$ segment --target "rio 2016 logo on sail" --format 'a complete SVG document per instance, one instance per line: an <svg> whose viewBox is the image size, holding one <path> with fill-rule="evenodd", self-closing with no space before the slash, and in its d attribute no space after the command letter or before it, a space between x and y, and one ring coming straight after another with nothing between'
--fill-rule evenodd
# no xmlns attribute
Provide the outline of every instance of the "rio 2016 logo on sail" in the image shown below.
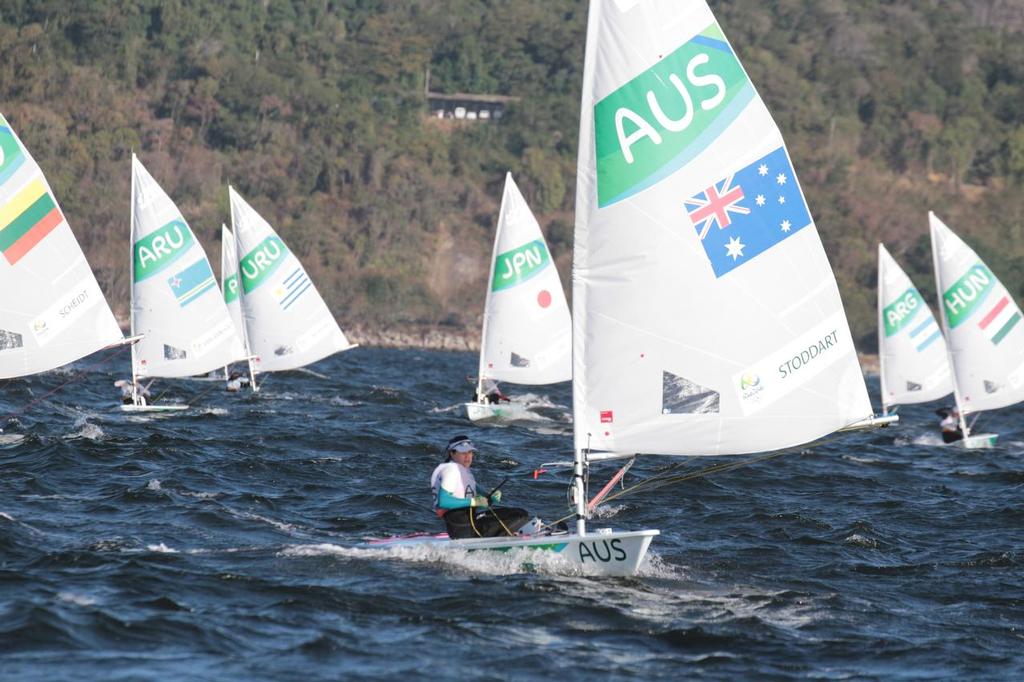
<svg viewBox="0 0 1024 682"><path fill-rule="evenodd" d="M754 90L716 23L597 103L594 109L595 139L599 206L604 207L629 197L667 177L709 146L738 115L754 95Z"/></svg>

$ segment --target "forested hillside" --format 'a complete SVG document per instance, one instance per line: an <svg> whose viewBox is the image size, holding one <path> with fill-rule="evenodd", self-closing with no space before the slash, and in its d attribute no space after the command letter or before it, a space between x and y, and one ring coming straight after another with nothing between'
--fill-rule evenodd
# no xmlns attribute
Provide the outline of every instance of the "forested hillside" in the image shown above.
<svg viewBox="0 0 1024 682"><path fill-rule="evenodd" d="M133 149L172 196L217 263L220 223L229 220L226 185L230 183L271 221L304 262L343 326L440 325L477 334L493 228L505 170L512 171L543 225L567 284L572 237L575 162L586 3L578 0L268 0L234 3L209 0L89 0L5 0L0 6L0 108L40 162L115 309L124 316L128 302L129 158ZM711 5L783 131L840 283L861 350L874 349L875 244L883 240L933 301L926 212L932 208L977 249L1019 299L1024 290L1024 4L1008 0L719 0ZM423 85L429 69L431 90L512 95L520 98L499 122L446 121L429 118Z"/></svg>

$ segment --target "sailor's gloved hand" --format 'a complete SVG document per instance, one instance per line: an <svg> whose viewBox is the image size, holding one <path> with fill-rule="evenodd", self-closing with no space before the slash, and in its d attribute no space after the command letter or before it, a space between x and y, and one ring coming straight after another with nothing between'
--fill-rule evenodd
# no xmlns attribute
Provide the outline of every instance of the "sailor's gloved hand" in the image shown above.
<svg viewBox="0 0 1024 682"><path fill-rule="evenodd" d="M496 490L490 495L489 500L489 505L494 505L499 504L502 498L502 494L500 490Z"/></svg>
<svg viewBox="0 0 1024 682"><path fill-rule="evenodd" d="M488 502L488 498L478 495L471 498L470 505L472 507L485 507L489 506Z"/></svg>

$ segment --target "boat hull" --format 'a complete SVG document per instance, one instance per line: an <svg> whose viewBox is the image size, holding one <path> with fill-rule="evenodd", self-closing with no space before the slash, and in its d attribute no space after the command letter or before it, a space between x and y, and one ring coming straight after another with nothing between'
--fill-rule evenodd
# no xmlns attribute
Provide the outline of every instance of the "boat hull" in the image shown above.
<svg viewBox="0 0 1024 682"><path fill-rule="evenodd" d="M145 405L123 404L119 406L123 412L138 413L167 412L186 410L190 405L177 404L155 405Z"/></svg>
<svg viewBox="0 0 1024 682"><path fill-rule="evenodd" d="M613 532L598 531L581 536L573 534L462 539L453 541L446 534L434 535L417 535L370 540L362 547L381 549L423 546L466 551L495 551L500 552L523 551L523 565L529 565L532 554L538 552L553 553L566 562L567 566L587 575L614 576L635 575L647 551L653 538L659 534L658 530L637 531Z"/></svg>
<svg viewBox="0 0 1024 682"><path fill-rule="evenodd" d="M471 402L464 404L469 419L474 422L500 422L530 419L532 414L522 403L514 402L492 404Z"/></svg>
<svg viewBox="0 0 1024 682"><path fill-rule="evenodd" d="M987 449L995 447L998 438L998 434L990 433L985 433L981 434L973 434L953 443L956 446L965 449Z"/></svg>

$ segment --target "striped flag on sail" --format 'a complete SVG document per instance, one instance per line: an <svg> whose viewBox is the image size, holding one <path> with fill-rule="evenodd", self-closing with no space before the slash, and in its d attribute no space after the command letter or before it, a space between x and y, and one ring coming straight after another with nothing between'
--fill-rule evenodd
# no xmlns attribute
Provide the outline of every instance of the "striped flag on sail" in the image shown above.
<svg viewBox="0 0 1024 682"><path fill-rule="evenodd" d="M910 330L910 337L915 345L917 352L922 352L930 346L942 336L941 331L932 315L928 314L926 319Z"/></svg>
<svg viewBox="0 0 1024 682"><path fill-rule="evenodd" d="M283 309L287 310L312 284L301 266L294 269L278 286L273 289L273 295Z"/></svg>
<svg viewBox="0 0 1024 682"><path fill-rule="evenodd" d="M166 280L180 306L183 307L196 300L203 294L216 287L216 282L209 264L205 258L201 258L194 263Z"/></svg>
<svg viewBox="0 0 1024 682"><path fill-rule="evenodd" d="M1017 306L1005 294L997 299L994 303L984 314L978 325L992 343L998 345L1021 320L1021 314Z"/></svg>
<svg viewBox="0 0 1024 682"><path fill-rule="evenodd" d="M0 248L9 264L14 265L35 247L38 243L63 222L64 218L48 190L41 176L31 181L14 195L6 204L0 207Z"/></svg>

